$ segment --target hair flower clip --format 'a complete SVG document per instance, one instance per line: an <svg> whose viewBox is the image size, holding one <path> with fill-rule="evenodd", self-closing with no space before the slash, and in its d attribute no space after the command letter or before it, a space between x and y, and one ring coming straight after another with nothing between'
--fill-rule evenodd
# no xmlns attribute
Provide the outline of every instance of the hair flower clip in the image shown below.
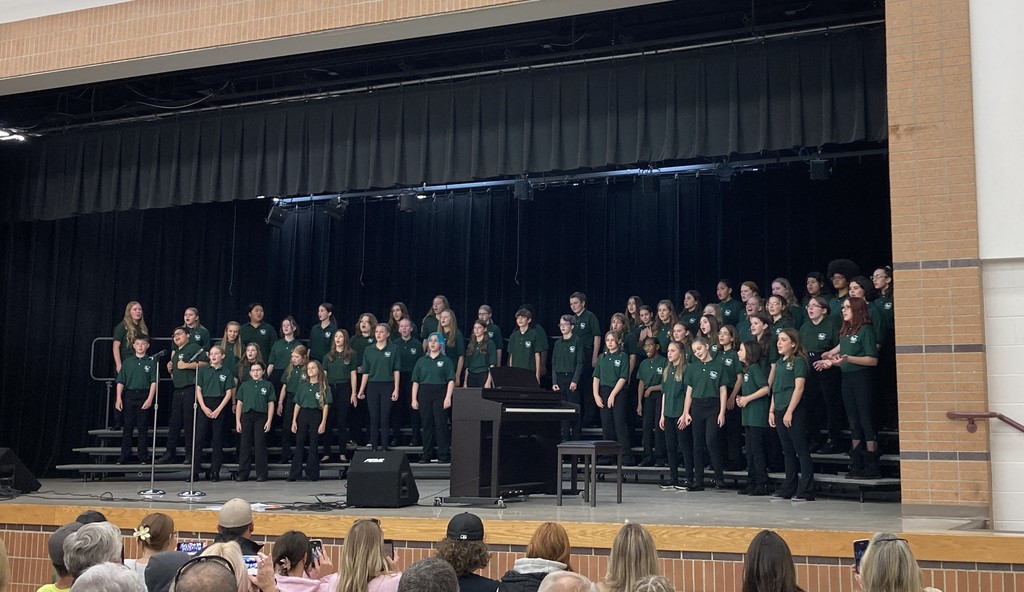
<svg viewBox="0 0 1024 592"><path fill-rule="evenodd" d="M291 569L291 564L290 560L286 557L282 557L278 562L280 571L281 574L286 575Z"/></svg>
<svg viewBox="0 0 1024 592"><path fill-rule="evenodd" d="M148 526L140 526L133 531L133 536L141 541L146 541L150 540L151 536L150 529Z"/></svg>

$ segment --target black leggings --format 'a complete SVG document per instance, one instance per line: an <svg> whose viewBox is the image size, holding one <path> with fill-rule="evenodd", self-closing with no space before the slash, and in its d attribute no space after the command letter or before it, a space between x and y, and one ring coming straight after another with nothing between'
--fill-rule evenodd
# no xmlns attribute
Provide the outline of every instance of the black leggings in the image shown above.
<svg viewBox="0 0 1024 592"><path fill-rule="evenodd" d="M702 476L705 468L705 449L709 451L716 481L720 483L724 480L724 470L722 457L719 445L719 427L717 421L721 408L721 402L717 396L692 400L690 413L692 419L695 473ZM700 486L700 478L694 483Z"/></svg>
<svg viewBox="0 0 1024 592"><path fill-rule="evenodd" d="M678 473L679 455L679 449L681 446L687 484L693 484L694 480L693 447L691 425L679 431L677 422L679 418L666 416L664 433L667 451L667 457L670 475L670 481L672 485L679 485Z"/></svg>
<svg viewBox="0 0 1024 592"><path fill-rule="evenodd" d="M872 390L874 373L872 368L868 367L862 370L843 373L842 378L842 391L843 399L850 425L852 440L877 441L872 421Z"/></svg>
<svg viewBox="0 0 1024 592"><path fill-rule="evenodd" d="M744 426L746 441L746 452L748 479L748 486L764 486L768 484L767 461L765 450L765 444L768 428L753 426Z"/></svg>
<svg viewBox="0 0 1024 592"><path fill-rule="evenodd" d="M365 395L369 413L370 424L369 443L373 449L384 448L388 445L390 434L389 426L392 403L391 396L395 386L393 381L385 382L368 382L365 391Z"/></svg>
<svg viewBox="0 0 1024 592"><path fill-rule="evenodd" d="M784 423L785 410L775 410L776 428L784 453L786 478L780 487L780 492L784 497L793 496L813 498L814 490L813 465L807 444L806 433L806 409L804 405L798 405L792 414L791 427L787 428Z"/></svg>
<svg viewBox="0 0 1024 592"><path fill-rule="evenodd" d="M351 407L351 385L350 381L330 384L333 401L329 408L327 433L323 436L324 448L324 455L328 457L331 453L331 444L332 440L337 443L338 454L347 458L348 426L348 412Z"/></svg>
<svg viewBox="0 0 1024 592"><path fill-rule="evenodd" d="M630 411L629 400L624 388L617 394L612 408L608 408L608 400L614 387L602 385L599 388L599 394L604 407L600 409L600 416L602 428L602 437L606 440L617 440L620 445L624 465L631 464L632 458L627 415Z"/></svg>

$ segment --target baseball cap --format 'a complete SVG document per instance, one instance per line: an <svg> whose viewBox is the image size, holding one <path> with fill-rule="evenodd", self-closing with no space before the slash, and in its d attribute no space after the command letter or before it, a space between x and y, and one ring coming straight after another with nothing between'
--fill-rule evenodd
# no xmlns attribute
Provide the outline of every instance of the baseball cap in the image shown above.
<svg viewBox="0 0 1024 592"><path fill-rule="evenodd" d="M456 540L475 541L482 541L484 537L484 529L483 524L480 518L472 513L464 512L453 517L448 524L446 536L450 539Z"/></svg>
<svg viewBox="0 0 1024 592"><path fill-rule="evenodd" d="M240 498L233 498L224 504L219 514L218 522L219 526L227 528L235 528L245 526L253 522L253 517L251 507L249 502Z"/></svg>
<svg viewBox="0 0 1024 592"><path fill-rule="evenodd" d="M54 532L50 537L48 543L48 551L51 563L55 565L64 566L64 555L63 544L66 538L71 534L77 531L84 525L78 522L72 522L61 527Z"/></svg>

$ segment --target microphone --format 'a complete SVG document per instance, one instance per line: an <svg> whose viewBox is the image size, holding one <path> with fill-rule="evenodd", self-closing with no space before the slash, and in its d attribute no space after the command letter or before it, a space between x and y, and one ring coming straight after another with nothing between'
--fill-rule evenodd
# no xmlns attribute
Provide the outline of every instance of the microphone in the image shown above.
<svg viewBox="0 0 1024 592"><path fill-rule="evenodd" d="M205 352L205 350L201 348L188 360L189 363L193 362L201 355Z"/></svg>
<svg viewBox="0 0 1024 592"><path fill-rule="evenodd" d="M151 356L154 360L156 360L168 354L168 350L165 349Z"/></svg>

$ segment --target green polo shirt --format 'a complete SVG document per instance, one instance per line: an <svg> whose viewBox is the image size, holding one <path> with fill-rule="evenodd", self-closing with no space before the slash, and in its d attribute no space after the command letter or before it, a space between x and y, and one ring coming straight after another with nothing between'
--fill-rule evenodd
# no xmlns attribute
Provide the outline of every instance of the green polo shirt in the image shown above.
<svg viewBox="0 0 1024 592"><path fill-rule="evenodd" d="M286 387L286 392L294 395L306 377L305 365L293 367L288 371L287 367L281 368L285 371L282 377L282 381Z"/></svg>
<svg viewBox="0 0 1024 592"><path fill-rule="evenodd" d="M574 334L578 336L582 344L587 355L592 355L594 338L601 335L601 331L599 321L596 315L587 308L583 312L575 316Z"/></svg>
<svg viewBox="0 0 1024 592"><path fill-rule="evenodd" d="M743 304L731 297L729 300L720 302L719 305L722 311L722 324L736 326L741 320L745 318L745 310Z"/></svg>
<svg viewBox="0 0 1024 592"><path fill-rule="evenodd" d="M741 421L743 426L759 427L764 428L769 427L768 416L770 405L770 395L766 395L748 403L742 408ZM742 396L749 396L767 385L767 376L763 368L756 363L747 367L743 374L741 392Z"/></svg>
<svg viewBox="0 0 1024 592"><path fill-rule="evenodd" d="M838 333L839 327L833 318L826 316L820 320L819 324L815 324L809 320L800 327L800 332L801 342L807 352L812 353L820 353L828 351L834 348L838 343Z"/></svg>
<svg viewBox="0 0 1024 592"><path fill-rule="evenodd" d="M692 387L692 395L693 399L715 398L720 396L720 388L722 384L723 374L721 367L721 362L718 358L714 358L709 361L694 360L687 368L685 376L685 382L687 386Z"/></svg>
<svg viewBox="0 0 1024 592"><path fill-rule="evenodd" d="M739 341L741 343L745 341L754 340L753 334L751 333L749 320L745 317L736 325Z"/></svg>
<svg viewBox="0 0 1024 592"><path fill-rule="evenodd" d="M863 325L855 335L848 335L840 337L840 355L873 357L877 358L878 356L875 331L871 325ZM843 373L862 371L870 367L847 362L839 365Z"/></svg>
<svg viewBox="0 0 1024 592"><path fill-rule="evenodd" d="M665 324L660 327L656 335L656 338L659 342L661 348L660 351L667 352L667 348L671 340L671 325Z"/></svg>
<svg viewBox="0 0 1024 592"><path fill-rule="evenodd" d="M294 339L290 342L282 338L278 340L273 344L267 364L274 366L275 369L284 369L290 362L290 357L292 352L297 346L302 344L298 339Z"/></svg>
<svg viewBox="0 0 1024 592"><path fill-rule="evenodd" d="M445 355L454 361L457 361L459 357L464 357L466 348L465 339L461 331L457 329L454 335L451 339L445 339Z"/></svg>
<svg viewBox="0 0 1024 592"><path fill-rule="evenodd" d="M729 350L721 350L717 358L721 362L722 376L722 384L727 388L727 394L731 393L736 383L737 377L742 370L737 351L734 349Z"/></svg>
<svg viewBox="0 0 1024 592"><path fill-rule="evenodd" d="M368 336L357 335L352 337L351 344L353 350L357 355L357 363L362 373L363 352L369 347L374 345L376 341L375 337L372 333Z"/></svg>
<svg viewBox="0 0 1024 592"><path fill-rule="evenodd" d="M629 359L627 354L620 350L615 352L606 352L600 355L596 366L594 369L593 377L599 380L599 385L604 386L613 387L619 379L629 380Z"/></svg>
<svg viewBox="0 0 1024 592"><path fill-rule="evenodd" d="M129 358L123 358L121 370L117 373L116 382L124 385L125 388L135 390L148 390L157 378L157 370L156 363L151 356L138 357L133 355Z"/></svg>
<svg viewBox="0 0 1024 592"><path fill-rule="evenodd" d="M666 358L660 354L652 358L647 358L638 366L637 379L643 382L645 388L661 384L663 372L668 363Z"/></svg>
<svg viewBox="0 0 1024 592"><path fill-rule="evenodd" d="M888 344L894 338L894 304L884 296L880 296L871 303L872 315L872 320L875 325L876 341L879 346Z"/></svg>
<svg viewBox="0 0 1024 592"><path fill-rule="evenodd" d="M829 300L829 316L837 320L838 324L842 322L841 306L849 299L849 291L847 295L841 298L834 296Z"/></svg>
<svg viewBox="0 0 1024 592"><path fill-rule="evenodd" d="M242 413L253 411L261 413L267 413L269 403L275 401L274 388L272 384L265 380L254 381L250 379L239 387L235 398L242 403L241 409Z"/></svg>
<svg viewBox="0 0 1024 592"><path fill-rule="evenodd" d="M205 349L209 349L210 343L210 333L205 327L200 324L193 328L185 327L189 334L189 339L190 343L196 344Z"/></svg>
<svg viewBox="0 0 1024 592"><path fill-rule="evenodd" d="M368 382L394 382L394 373L397 369L399 355L397 349L393 343L389 343L383 350L379 349L376 345L368 347L364 350L362 366L363 373L368 375Z"/></svg>
<svg viewBox="0 0 1024 592"><path fill-rule="evenodd" d="M112 340L121 343L119 347L122 364L130 357L134 357L134 351L131 343L128 339L128 332L125 324L123 321L114 327ZM135 325L135 337L142 334L141 328Z"/></svg>
<svg viewBox="0 0 1024 592"><path fill-rule="evenodd" d="M438 321L435 315L431 314L423 318L421 325L420 334L421 340L426 340L431 333L437 332L438 328Z"/></svg>
<svg viewBox="0 0 1024 592"><path fill-rule="evenodd" d="M225 345L223 350L224 356L223 364L232 371L233 374L237 375L239 364L239 358L235 356L231 344Z"/></svg>
<svg viewBox="0 0 1024 592"><path fill-rule="evenodd" d="M330 387L325 388L324 397L323 401L320 400L319 384L313 384L307 381L303 381L299 386L295 394L295 404L301 408L310 409L321 409L325 406L330 405L333 401L332 393Z"/></svg>
<svg viewBox="0 0 1024 592"><path fill-rule="evenodd" d="M504 338L500 327L493 323L490 323L487 328L487 332L489 340L496 345L496 349L504 349Z"/></svg>
<svg viewBox="0 0 1024 592"><path fill-rule="evenodd" d="M497 357L497 351L498 347L497 342L488 339L484 345L485 351L479 351L480 344L476 342L474 337L467 349L466 354L465 369L472 373L480 373L487 372L489 368L498 364Z"/></svg>
<svg viewBox="0 0 1024 592"><path fill-rule="evenodd" d="M454 364L450 358L446 355L440 354L436 357L432 357L428 354L418 359L412 372L412 382L420 384L441 385L445 385L455 379L455 369Z"/></svg>
<svg viewBox="0 0 1024 592"><path fill-rule="evenodd" d="M532 371L536 371L536 363L535 354L540 352L540 344L543 340L534 328L530 327L524 333L517 329L510 335L508 349L510 358L511 366L515 367L528 369Z"/></svg>
<svg viewBox="0 0 1024 592"><path fill-rule="evenodd" d="M395 342L401 340L401 335L397 327L392 327L389 336L389 341ZM418 334L418 329L415 323L411 323L410 339L416 339Z"/></svg>
<svg viewBox="0 0 1024 592"><path fill-rule="evenodd" d="M699 322L702 315L702 310L698 310L692 311L682 311L679 317L679 321L689 327L691 335L696 335L699 330Z"/></svg>
<svg viewBox="0 0 1024 592"><path fill-rule="evenodd" d="M794 391L797 378L806 378L808 374L808 362L801 356L796 356L790 360L780 359L775 363L775 373L772 391L774 398L774 407L776 411L785 411L789 405Z"/></svg>
<svg viewBox="0 0 1024 592"><path fill-rule="evenodd" d="M397 369L401 372L412 372L418 359L424 355L424 351L422 341L410 334L410 339L406 340L399 338L399 340L392 341L397 349L399 357L397 364Z"/></svg>
<svg viewBox="0 0 1024 592"><path fill-rule="evenodd" d="M663 413L666 418L671 418L675 419L681 416L684 408L685 398L686 375L689 371L684 371L682 377L677 377L674 368L668 368L669 373L667 379L663 380L662 384L663 406Z"/></svg>
<svg viewBox="0 0 1024 592"><path fill-rule="evenodd" d="M339 353L332 357L330 354L326 355L324 361L324 369L327 374L328 384L332 385L345 384L350 390L351 386L351 373L357 369L358 365L358 356L354 351L347 362L343 359L342 354Z"/></svg>
<svg viewBox="0 0 1024 592"><path fill-rule="evenodd" d="M178 362L200 361L205 358L201 355L192 360L193 356L201 349L199 345L189 342L173 354L171 359L172 363L172 381L176 389L183 388L195 384L196 376L196 369L183 370L178 368Z"/></svg>
<svg viewBox="0 0 1024 592"><path fill-rule="evenodd" d="M309 339L309 345L310 357L318 361L323 361L325 355L331 349L333 336L337 329L337 325L332 322L325 328L318 323L315 324L310 332Z"/></svg>
<svg viewBox="0 0 1024 592"><path fill-rule="evenodd" d="M199 374L199 385L202 390L203 399L216 400L222 399L227 392L235 387L235 380L233 372L224 364L219 368L214 368L211 366L206 366L200 369Z"/></svg>
<svg viewBox="0 0 1024 592"><path fill-rule="evenodd" d="M777 341L778 336L782 331L783 329L790 328L796 328L796 325L793 319L783 317L776 321L773 320L772 331L774 337Z"/></svg>
<svg viewBox="0 0 1024 592"><path fill-rule="evenodd" d="M584 353L585 349L578 336L574 333L567 339L563 337L556 340L553 345L552 352L552 371L556 373L571 373L578 377L577 371L582 369L582 367L585 363L584 358Z"/></svg>
<svg viewBox="0 0 1024 592"><path fill-rule="evenodd" d="M268 359L273 345L278 338L277 334L274 328L265 322L260 324L258 328L253 327L251 323L246 323L241 326L239 335L244 347L250 343L256 343L259 348L264 360Z"/></svg>

